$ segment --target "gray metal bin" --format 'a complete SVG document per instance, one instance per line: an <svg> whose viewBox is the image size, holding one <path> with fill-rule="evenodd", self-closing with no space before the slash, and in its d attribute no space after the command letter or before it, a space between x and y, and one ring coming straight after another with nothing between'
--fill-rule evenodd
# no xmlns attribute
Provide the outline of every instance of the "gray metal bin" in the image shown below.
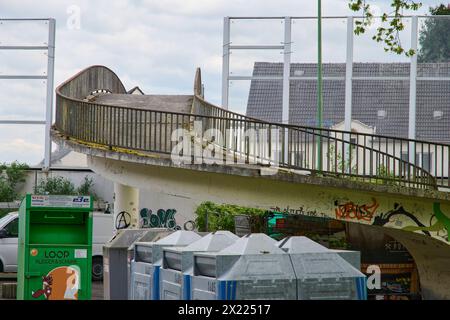
<svg viewBox="0 0 450 320"><path fill-rule="evenodd" d="M296 280L294 270L289 255L276 246L276 241L264 234L251 234L239 239L232 245L218 252L212 253L194 253L194 263L192 281L192 299L197 300L232 300L265 299L270 300L274 299L291 300L296 300Z"/></svg>
<svg viewBox="0 0 450 320"><path fill-rule="evenodd" d="M326 248L315 242L305 237L288 237L277 244L282 248L290 255L297 280L297 296L299 300L363 300L367 299L366 278L362 273L351 264L341 257L340 253Z"/></svg>
<svg viewBox="0 0 450 320"><path fill-rule="evenodd" d="M348 250L337 250L331 249L331 251L336 253L358 270L361 270L361 253L360 251Z"/></svg>
<svg viewBox="0 0 450 320"><path fill-rule="evenodd" d="M135 267L131 265L131 262L134 258L134 244L138 242L149 242L156 241L165 237L169 235L175 231L164 228L149 228L147 233L140 237L128 247L127 252L127 263L128 277L129 281L128 282L128 299L132 299L132 288L131 284L135 281L133 277L136 273L133 268Z"/></svg>
<svg viewBox="0 0 450 320"><path fill-rule="evenodd" d="M185 231L179 230L155 242L136 242L134 248L134 258L131 262L131 270L133 270L131 278L131 300L159 300L160 295L159 290L160 285L159 276L160 267L162 262L162 251L163 247L178 246L186 246L198 240L202 237L194 231Z"/></svg>
<svg viewBox="0 0 450 320"><path fill-rule="evenodd" d="M217 252L233 244L239 237L228 231L217 231L207 235L185 247L165 247L163 250L163 256L162 265L160 271L160 296L161 300L191 300L191 281L193 261L193 256L194 252Z"/></svg>
<svg viewBox="0 0 450 320"><path fill-rule="evenodd" d="M125 229L119 231L110 241L103 246L104 279L104 300L126 300L128 297L128 285L127 250L130 245L137 239L142 237L150 231L147 229Z"/></svg>
<svg viewBox="0 0 450 320"><path fill-rule="evenodd" d="M340 255L344 259L357 269L360 270L361 268L361 255L359 251L347 250L343 250L329 249L322 245L306 237L302 236L291 236L293 237L288 237L279 241L277 245L287 253L291 246L295 244L295 249L297 253L302 252L326 252L331 251L336 253Z"/></svg>

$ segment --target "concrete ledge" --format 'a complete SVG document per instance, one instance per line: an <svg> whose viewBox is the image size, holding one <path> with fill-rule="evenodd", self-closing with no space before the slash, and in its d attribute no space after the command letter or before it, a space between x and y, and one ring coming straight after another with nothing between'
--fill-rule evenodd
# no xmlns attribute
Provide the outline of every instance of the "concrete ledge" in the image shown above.
<svg viewBox="0 0 450 320"><path fill-rule="evenodd" d="M272 180L277 180L294 183L303 184L308 184L335 188L354 189L363 191L424 198L435 200L450 200L450 192L446 192L428 189L416 189L392 185L382 185L356 181L346 178L341 178L311 175L306 171L299 172L292 170L267 168L253 165L218 165L196 164L183 164L177 165L172 162L169 155L156 153L147 153L136 151L116 148L110 149L106 146L70 139L62 135L56 130L52 130L52 137L55 143L62 146L87 155L91 156L154 166L159 166L221 174L234 175ZM277 172L268 176L268 171L272 171L273 170Z"/></svg>

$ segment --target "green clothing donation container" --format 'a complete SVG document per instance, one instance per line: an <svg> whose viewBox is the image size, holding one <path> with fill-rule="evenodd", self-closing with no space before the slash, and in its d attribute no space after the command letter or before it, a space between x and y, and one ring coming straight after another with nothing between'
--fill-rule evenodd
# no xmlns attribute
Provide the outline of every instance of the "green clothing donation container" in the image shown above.
<svg viewBox="0 0 450 320"><path fill-rule="evenodd" d="M32 195L28 194L22 202L19 211L19 246L18 250L17 299L22 300L87 300L91 298L92 232L92 216L93 206L90 196L70 196Z"/></svg>

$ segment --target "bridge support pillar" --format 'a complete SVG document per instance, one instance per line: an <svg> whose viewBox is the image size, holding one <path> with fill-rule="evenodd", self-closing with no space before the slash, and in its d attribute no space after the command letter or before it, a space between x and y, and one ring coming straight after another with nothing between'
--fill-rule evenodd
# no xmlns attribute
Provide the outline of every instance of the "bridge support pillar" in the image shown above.
<svg viewBox="0 0 450 320"><path fill-rule="evenodd" d="M116 224L116 229L135 228L139 228L139 189L122 184L118 183L114 183L114 212Z"/></svg>

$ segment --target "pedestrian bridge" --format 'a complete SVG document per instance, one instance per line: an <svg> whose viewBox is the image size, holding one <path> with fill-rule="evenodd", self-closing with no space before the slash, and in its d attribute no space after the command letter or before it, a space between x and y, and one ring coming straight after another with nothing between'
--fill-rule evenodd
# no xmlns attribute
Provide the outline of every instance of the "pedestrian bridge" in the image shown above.
<svg viewBox="0 0 450 320"><path fill-rule="evenodd" d="M203 97L200 70L196 73L193 95L130 95L115 72L103 66L92 66L82 71L59 86L56 91L56 121L51 132L55 142L88 155L88 163L95 172L123 186L183 197L195 205L207 200L264 208L295 208L298 214L336 219L370 226L390 235L403 244L413 256L419 269L423 294L427 298L450 298L450 288L445 284L450 282L450 254L448 238L450 226L450 182L448 178L450 163L450 145L378 135L265 122L223 109L208 102ZM116 201L133 203L126 199L118 200L121 193L137 198L130 190L116 188ZM422 161L425 153L434 155L428 163ZM132 215L137 216L138 209L135 199ZM115 212L118 207L127 205L115 202ZM130 226L138 226L138 221L133 220Z"/></svg>

